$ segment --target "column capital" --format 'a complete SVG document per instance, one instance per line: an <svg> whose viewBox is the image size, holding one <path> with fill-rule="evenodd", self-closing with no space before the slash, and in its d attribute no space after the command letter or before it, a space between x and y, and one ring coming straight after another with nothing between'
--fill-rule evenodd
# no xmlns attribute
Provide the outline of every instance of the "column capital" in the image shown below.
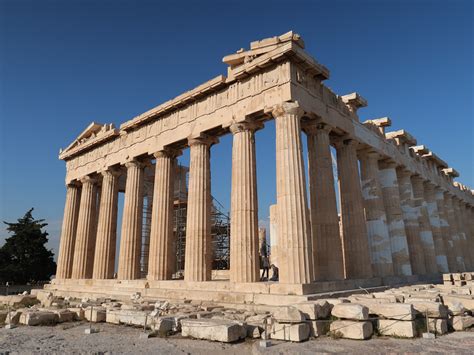
<svg viewBox="0 0 474 355"><path fill-rule="evenodd" d="M402 177L410 177L414 174L411 171L404 166L400 166L395 170L397 170L397 174L398 174Z"/></svg>
<svg viewBox="0 0 474 355"><path fill-rule="evenodd" d="M341 148L344 146L351 146L355 148L359 145L359 142L349 136L341 136L343 137L338 137L333 140L333 145L337 148Z"/></svg>
<svg viewBox="0 0 474 355"><path fill-rule="evenodd" d="M234 135L234 134L246 131L250 131L254 132L259 129L263 128L263 123L259 122L251 121L243 121L241 122L236 122L232 124L229 128L231 133Z"/></svg>
<svg viewBox="0 0 474 355"><path fill-rule="evenodd" d="M365 158L371 160L379 160L381 159L381 155L379 153L372 149L368 147L360 149L357 152L360 157L358 158Z"/></svg>
<svg viewBox="0 0 474 355"><path fill-rule="evenodd" d="M119 177L121 174L120 168L116 167L108 167L98 172L104 177L109 176Z"/></svg>
<svg viewBox="0 0 474 355"><path fill-rule="evenodd" d="M321 121L320 119L311 119L313 120L309 120L302 123L302 129L308 136L311 135L315 135L319 133L322 133L329 134L333 128L333 127L326 123Z"/></svg>
<svg viewBox="0 0 474 355"><path fill-rule="evenodd" d="M81 185L80 181L74 180L72 181L71 181L67 183L66 184L66 188L80 188L81 186Z"/></svg>
<svg viewBox="0 0 474 355"><path fill-rule="evenodd" d="M206 145L210 147L211 146L218 143L219 139L216 137L205 134L201 134L200 136L196 137L188 137L188 144L190 147L194 145Z"/></svg>
<svg viewBox="0 0 474 355"><path fill-rule="evenodd" d="M83 185L88 183L91 184L97 183L97 179L92 177L88 175L85 176L81 178L80 177L80 181Z"/></svg>
<svg viewBox="0 0 474 355"><path fill-rule="evenodd" d="M145 165L145 163L136 159L131 159L124 164L127 169L132 168L130 167L135 167L140 169L144 167Z"/></svg>
<svg viewBox="0 0 474 355"><path fill-rule="evenodd" d="M284 102L280 104L278 104L272 107L271 111L273 116L275 117L279 117L287 115L295 115L299 117L301 117L302 116L304 112L299 105L300 104L296 101L294 102Z"/></svg>
<svg viewBox="0 0 474 355"><path fill-rule="evenodd" d="M392 168L395 169L399 164L396 162L390 159L384 159L379 161L379 168L382 169L388 169Z"/></svg>
<svg viewBox="0 0 474 355"><path fill-rule="evenodd" d="M179 149L176 149L167 147L163 149L152 154L156 158L171 158L173 159L181 155L182 153L183 152Z"/></svg>

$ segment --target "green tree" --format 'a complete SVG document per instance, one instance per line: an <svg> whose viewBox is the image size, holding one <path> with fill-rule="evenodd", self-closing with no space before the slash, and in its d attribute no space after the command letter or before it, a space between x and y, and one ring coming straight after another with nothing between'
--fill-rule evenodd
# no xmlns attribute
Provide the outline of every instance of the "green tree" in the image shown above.
<svg viewBox="0 0 474 355"><path fill-rule="evenodd" d="M0 283L8 282L18 284L30 282L49 280L51 275L55 274L56 264L53 259L53 252L44 247L48 240L48 232L41 230L48 224L41 220L35 220L32 215L33 207L21 218L15 223L3 222L8 226L7 231L13 235L8 237L5 243L0 249Z"/></svg>

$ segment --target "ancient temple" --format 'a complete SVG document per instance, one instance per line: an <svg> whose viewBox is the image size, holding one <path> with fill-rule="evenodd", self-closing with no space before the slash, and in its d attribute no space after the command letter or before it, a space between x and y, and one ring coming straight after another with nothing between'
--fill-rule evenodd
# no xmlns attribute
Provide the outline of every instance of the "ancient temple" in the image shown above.
<svg viewBox="0 0 474 355"><path fill-rule="evenodd" d="M222 59L228 66L227 76L221 75L124 123L119 127L93 123L58 156L66 163L66 199L56 278L46 289L55 293L77 295L89 294L118 296L137 291L148 297L188 298L240 303L283 304L320 292L362 287L399 284L438 278L444 272L473 271L474 264L474 198L472 189L452 180L460 175L433 152L404 130L388 132L392 120L382 118L359 122L358 110L368 104L357 92L339 96L323 84L330 72L306 52L303 39L292 31L280 36L252 42L248 50L242 49ZM230 267L228 280L212 280L212 202L210 186L210 148L226 133L233 136L230 226ZM271 208L270 242L273 262L279 266L279 282L260 282L255 135L270 120L276 120L276 205ZM186 185L184 279L176 279L176 232L173 227L176 159L188 147L190 151L189 179ZM143 261L143 235L144 201L150 206L147 254ZM122 224L117 227L118 191L124 192ZM335 191L331 147L336 149L338 192ZM121 231L119 254L115 254L118 227ZM307 153L302 148L302 134L307 136ZM308 167L304 162L305 153L308 157ZM117 276L114 268L118 259Z"/></svg>

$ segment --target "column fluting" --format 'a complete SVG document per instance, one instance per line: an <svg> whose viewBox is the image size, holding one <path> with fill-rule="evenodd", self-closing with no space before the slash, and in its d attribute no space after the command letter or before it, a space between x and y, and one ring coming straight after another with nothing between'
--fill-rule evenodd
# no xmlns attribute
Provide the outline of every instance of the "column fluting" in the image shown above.
<svg viewBox="0 0 474 355"><path fill-rule="evenodd" d="M444 191L439 187L435 187L435 198L437 206L439 218L441 235L446 254L449 272L455 272L457 269L457 265L455 252L453 242L451 238L451 232L448 220L444 197Z"/></svg>
<svg viewBox="0 0 474 355"><path fill-rule="evenodd" d="M461 241L459 237L458 229L457 220L455 216L455 210L453 205L454 201L451 193L446 192L444 195L445 199L445 204L448 221L450 228L451 235L451 239L453 243L453 247L456 260L456 268L454 272L462 272L466 271L462 249Z"/></svg>

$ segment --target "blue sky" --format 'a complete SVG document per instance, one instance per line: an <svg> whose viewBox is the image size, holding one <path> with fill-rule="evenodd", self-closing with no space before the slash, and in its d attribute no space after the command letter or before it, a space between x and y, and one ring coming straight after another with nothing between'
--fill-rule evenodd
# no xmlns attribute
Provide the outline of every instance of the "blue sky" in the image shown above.
<svg viewBox="0 0 474 355"><path fill-rule="evenodd" d="M34 216L49 221L50 248L57 249L65 195L64 181L65 164L57 158L60 147L65 148L91 121L118 124L227 71L221 58L243 47L248 48L249 42L294 30L304 38L307 51L331 70L331 78L325 83L340 95L357 91L368 100L369 106L359 112L362 120L387 116L392 117L393 129L406 129L461 173L460 181L474 187L473 76L473 6L471 1L251 1L92 1L0 1L0 220L13 221L35 206ZM265 129L257 133L257 148L260 218L263 222L268 217L268 206L275 201L274 125L270 122ZM231 136L225 136L212 150L212 195L229 207ZM0 246L7 234L0 227ZM188 153L180 159L186 164Z"/></svg>

